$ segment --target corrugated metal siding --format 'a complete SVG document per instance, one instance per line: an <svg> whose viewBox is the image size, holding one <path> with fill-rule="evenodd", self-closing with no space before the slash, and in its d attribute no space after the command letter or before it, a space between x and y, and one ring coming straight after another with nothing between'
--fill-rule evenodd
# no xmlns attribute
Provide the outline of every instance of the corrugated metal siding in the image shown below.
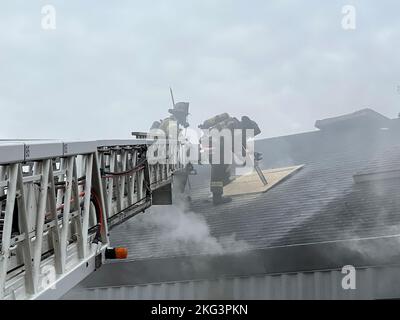
<svg viewBox="0 0 400 320"><path fill-rule="evenodd" d="M134 300L149 299L174 300L197 299L268 299L287 299L291 300L300 299L367 299L400 298L400 267L387 267L385 268L369 268L357 269L356 284L357 290L343 290L341 284L344 275L339 270L275 275L266 275L230 278L222 278L215 280L206 280L150 284L134 286L126 286L102 288L76 288L67 294L63 299L130 299Z"/></svg>

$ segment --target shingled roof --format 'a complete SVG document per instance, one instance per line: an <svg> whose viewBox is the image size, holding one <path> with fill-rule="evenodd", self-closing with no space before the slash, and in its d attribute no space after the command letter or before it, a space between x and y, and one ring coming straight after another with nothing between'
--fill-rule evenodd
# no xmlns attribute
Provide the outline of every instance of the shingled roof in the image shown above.
<svg viewBox="0 0 400 320"><path fill-rule="evenodd" d="M376 250L368 255L381 257L373 263L385 260L384 252L369 242L375 239L391 239L398 244L400 220L400 178L394 178L356 183L353 178L356 173L371 171L380 163L387 168L397 168L400 157L400 144L397 131L372 128L366 131L352 130L332 133L324 130L256 141L256 150L264 154L262 167L266 169L304 164L304 168L291 177L265 193L235 196L232 202L218 206L213 206L209 196L209 167L198 166L198 175L190 177L192 203L188 209L161 207L153 208L146 214L137 216L112 231L111 244L129 246L129 259L145 270L150 266L175 265L169 269L176 270L176 275L169 274L159 281L180 277L188 269L188 258L193 257L198 262L202 255L217 255L220 262L215 262L210 270L235 268L243 261L254 261L248 255L252 252L257 252L257 261L263 261L256 267L256 263L241 265L240 270L236 269L231 273L277 272L311 268L320 269L358 260L361 250ZM340 256L332 266L323 260L334 251ZM354 241L365 239L366 247L355 249ZM233 258L237 252L243 252L247 259ZM331 243L347 243L345 250L343 246L332 248ZM374 162L379 156L390 160ZM398 259L397 249L389 254ZM193 223L191 227L186 224L190 219ZM159 277L161 271L151 277ZM96 283L92 278L88 283ZM116 269L124 267L114 265ZM309 257L315 258L311 263Z"/></svg>

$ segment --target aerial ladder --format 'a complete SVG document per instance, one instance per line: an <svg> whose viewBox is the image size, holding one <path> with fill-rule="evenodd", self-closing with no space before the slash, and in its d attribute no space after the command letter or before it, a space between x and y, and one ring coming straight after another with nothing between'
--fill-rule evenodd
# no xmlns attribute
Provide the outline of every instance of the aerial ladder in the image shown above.
<svg viewBox="0 0 400 320"><path fill-rule="evenodd" d="M111 229L154 205L172 205L172 184L178 192L184 192L190 174L196 174L190 159L191 145L181 133L188 127L189 102L175 102L171 89L173 108L168 110L171 116L153 123L150 133L132 132L136 139L118 140L69 141L47 140L0 140L0 299L58 299L110 259L127 258L127 251L123 248L112 248L109 239ZM205 121L201 128L255 129L257 135L260 131L256 123L245 116L241 121L224 114ZM226 179L225 170L221 173L218 166L212 165L211 186L214 195L213 180ZM257 164L259 160L259 153L255 158L256 169L263 184L267 182ZM222 192L218 189L217 195L221 198ZM193 152L198 154L200 149Z"/></svg>
<svg viewBox="0 0 400 320"><path fill-rule="evenodd" d="M112 228L150 207L154 203L161 203L170 198L171 186L174 174L185 168L185 154L183 144L178 141L162 140L158 139L156 143L165 143L167 152L158 155L158 161L148 162L149 148L155 140L137 133L137 138L125 140L61 141L48 140L20 141L0 140L0 299L56 299L61 297L91 273L100 267L108 259L127 257L123 248L110 248L109 233Z"/></svg>

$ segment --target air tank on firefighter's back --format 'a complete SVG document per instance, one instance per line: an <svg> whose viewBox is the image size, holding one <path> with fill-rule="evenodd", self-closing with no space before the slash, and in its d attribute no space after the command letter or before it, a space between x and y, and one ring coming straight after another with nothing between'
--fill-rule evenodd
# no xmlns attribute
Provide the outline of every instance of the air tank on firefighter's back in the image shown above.
<svg viewBox="0 0 400 320"><path fill-rule="evenodd" d="M224 121L225 121L230 118L229 114L227 113L223 113L218 115L204 121L202 125L197 126L201 129L208 129L215 126L215 125Z"/></svg>

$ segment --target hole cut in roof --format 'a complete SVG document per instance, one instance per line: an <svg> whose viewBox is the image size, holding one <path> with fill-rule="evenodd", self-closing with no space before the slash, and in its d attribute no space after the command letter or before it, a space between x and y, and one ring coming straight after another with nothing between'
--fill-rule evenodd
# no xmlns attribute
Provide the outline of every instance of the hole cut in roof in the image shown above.
<svg viewBox="0 0 400 320"><path fill-rule="evenodd" d="M264 185L261 180L256 171L253 171L252 173L237 177L236 179L224 187L224 195L227 196L245 195L249 194L262 193L266 192L270 189L279 184L290 177L304 167L304 165L298 165L300 166L295 166L280 168L264 170L262 171L268 183L267 185Z"/></svg>

